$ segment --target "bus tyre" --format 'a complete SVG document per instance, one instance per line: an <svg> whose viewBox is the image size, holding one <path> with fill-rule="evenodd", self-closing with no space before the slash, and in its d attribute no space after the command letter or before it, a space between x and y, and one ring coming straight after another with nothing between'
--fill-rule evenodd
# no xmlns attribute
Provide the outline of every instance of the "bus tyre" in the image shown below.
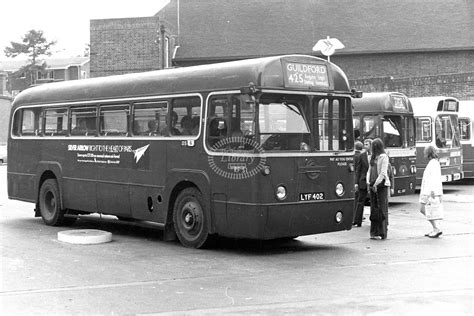
<svg viewBox="0 0 474 316"><path fill-rule="evenodd" d="M60 196L57 181L54 179L46 179L41 186L39 194L39 204L41 216L45 224L52 226L58 226L64 224L71 224L76 218L64 218L64 210L61 210Z"/></svg>
<svg viewBox="0 0 474 316"><path fill-rule="evenodd" d="M174 205L173 214L173 221L176 234L181 243L186 247L195 248L200 248L204 246L209 237L208 226L208 221L203 207L202 196L199 190L195 188L186 188L178 196Z"/></svg>

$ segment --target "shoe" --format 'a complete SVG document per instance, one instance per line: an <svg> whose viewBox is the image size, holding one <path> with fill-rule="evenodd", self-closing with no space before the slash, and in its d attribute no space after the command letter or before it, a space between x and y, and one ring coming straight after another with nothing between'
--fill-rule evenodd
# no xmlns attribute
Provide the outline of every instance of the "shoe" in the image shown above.
<svg viewBox="0 0 474 316"><path fill-rule="evenodd" d="M430 236L430 233L428 233L423 236L428 237Z"/></svg>
<svg viewBox="0 0 474 316"><path fill-rule="evenodd" d="M370 238L370 239L374 240L378 240L382 237L378 236L373 236L373 234Z"/></svg>
<svg viewBox="0 0 474 316"><path fill-rule="evenodd" d="M352 225L354 226L361 227L361 224L353 223Z"/></svg>
<svg viewBox="0 0 474 316"><path fill-rule="evenodd" d="M431 235L428 235L429 238L438 238L441 234L442 236L442 232L440 231L438 232L433 235L429 234Z"/></svg>
<svg viewBox="0 0 474 316"><path fill-rule="evenodd" d="M383 240L387 239L387 236L383 235L380 236L381 240Z"/></svg>

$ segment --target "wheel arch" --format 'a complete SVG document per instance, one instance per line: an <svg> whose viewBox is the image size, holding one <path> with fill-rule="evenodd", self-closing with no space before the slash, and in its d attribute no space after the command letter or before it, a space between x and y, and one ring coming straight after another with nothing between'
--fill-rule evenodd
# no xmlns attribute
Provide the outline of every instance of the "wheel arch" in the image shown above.
<svg viewBox="0 0 474 316"><path fill-rule="evenodd" d="M175 169L170 172L166 186L166 194L168 203L167 204L165 224L165 236L170 233L174 234L173 219L173 211L176 200L180 192L187 188L194 187L201 193L204 204L204 211L209 219L208 224L207 222L209 232L214 233L214 228L211 209L211 195L210 180L206 173L201 170L187 170Z"/></svg>
<svg viewBox="0 0 474 316"><path fill-rule="evenodd" d="M46 180L50 179L54 179L58 182L58 186L60 202L61 209L65 208L63 205L62 190L61 181L62 169L59 163L55 162L39 162L36 174L38 175L37 180L35 184L36 199L35 208L35 216L40 218L39 201L39 197L40 189L42 185Z"/></svg>

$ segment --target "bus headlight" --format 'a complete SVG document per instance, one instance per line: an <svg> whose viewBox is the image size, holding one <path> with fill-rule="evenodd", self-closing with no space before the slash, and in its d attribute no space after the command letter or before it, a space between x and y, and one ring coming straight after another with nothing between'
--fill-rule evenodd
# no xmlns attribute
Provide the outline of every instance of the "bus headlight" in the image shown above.
<svg viewBox="0 0 474 316"><path fill-rule="evenodd" d="M410 169L411 169L411 173L414 174L416 173L416 166L414 165L412 165Z"/></svg>
<svg viewBox="0 0 474 316"><path fill-rule="evenodd" d="M287 191L285 187L283 185L279 185L276 190L275 194L278 200L282 201L286 199L287 195Z"/></svg>
<svg viewBox="0 0 474 316"><path fill-rule="evenodd" d="M397 171L395 167L392 166L392 172L395 177L397 175Z"/></svg>
<svg viewBox="0 0 474 316"><path fill-rule="evenodd" d="M336 211L335 220L338 224L339 223L342 221L343 217L343 213L340 211L338 211L337 213Z"/></svg>
<svg viewBox="0 0 474 316"><path fill-rule="evenodd" d="M344 194L345 193L343 184L340 182L339 181L336 185L335 192L338 197L342 197Z"/></svg>

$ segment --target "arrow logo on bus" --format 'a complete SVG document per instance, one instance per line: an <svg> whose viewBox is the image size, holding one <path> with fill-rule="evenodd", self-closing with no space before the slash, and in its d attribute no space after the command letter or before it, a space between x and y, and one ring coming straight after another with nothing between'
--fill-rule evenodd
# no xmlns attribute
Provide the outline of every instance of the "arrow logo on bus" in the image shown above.
<svg viewBox="0 0 474 316"><path fill-rule="evenodd" d="M133 150L135 161L136 159L136 164L142 158L149 146L149 143L148 145L138 148L134 150Z"/></svg>

